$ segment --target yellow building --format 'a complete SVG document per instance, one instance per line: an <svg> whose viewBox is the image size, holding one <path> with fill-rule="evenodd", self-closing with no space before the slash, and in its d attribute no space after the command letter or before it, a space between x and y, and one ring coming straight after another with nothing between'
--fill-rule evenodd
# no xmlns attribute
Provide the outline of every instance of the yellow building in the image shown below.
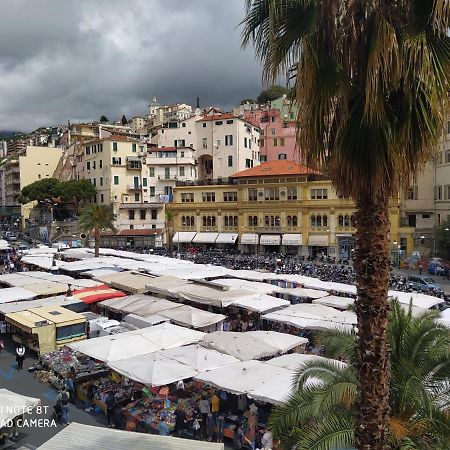
<svg viewBox="0 0 450 450"><path fill-rule="evenodd" d="M237 243L242 251L272 251L295 252L306 256L321 253L334 257L349 257L354 246L355 229L352 225L352 216L355 210L353 201L338 197L330 181L320 174L286 160L267 162L211 184L203 182L179 184L174 190L174 202L172 206L174 214L174 245L192 242L196 244L225 244ZM390 237L393 255L406 254L412 252L412 236L413 228L400 226L400 204L396 201L391 203L390 211L391 223L391 233Z"/></svg>

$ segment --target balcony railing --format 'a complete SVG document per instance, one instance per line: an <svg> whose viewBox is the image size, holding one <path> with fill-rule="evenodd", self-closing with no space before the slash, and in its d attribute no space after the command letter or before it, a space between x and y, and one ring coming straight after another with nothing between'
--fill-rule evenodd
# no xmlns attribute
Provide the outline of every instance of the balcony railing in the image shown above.
<svg viewBox="0 0 450 450"><path fill-rule="evenodd" d="M200 186L221 185L238 185L237 180L232 179L228 178L218 178L220 179L215 179L195 180L177 181L176 186Z"/></svg>
<svg viewBox="0 0 450 450"><path fill-rule="evenodd" d="M137 185L133 184L131 185L127 185L127 189L130 190L140 190L142 189L142 185Z"/></svg>

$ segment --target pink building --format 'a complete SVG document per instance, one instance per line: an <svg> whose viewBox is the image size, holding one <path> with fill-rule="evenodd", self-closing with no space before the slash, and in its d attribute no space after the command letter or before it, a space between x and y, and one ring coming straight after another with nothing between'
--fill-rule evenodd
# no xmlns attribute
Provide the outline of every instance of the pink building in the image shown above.
<svg viewBox="0 0 450 450"><path fill-rule="evenodd" d="M300 163L300 157L296 140L296 121L287 115L283 118L280 109L266 109L243 111L244 119L261 128L260 141L260 162L285 159L293 162Z"/></svg>

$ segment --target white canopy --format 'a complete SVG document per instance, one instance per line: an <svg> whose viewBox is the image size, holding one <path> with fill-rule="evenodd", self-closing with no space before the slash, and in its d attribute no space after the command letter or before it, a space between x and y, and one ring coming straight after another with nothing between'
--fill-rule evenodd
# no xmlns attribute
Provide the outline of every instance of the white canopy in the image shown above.
<svg viewBox="0 0 450 450"><path fill-rule="evenodd" d="M188 329L167 323L163 323L152 327L137 330L114 335L101 337L68 344L73 350L78 351L100 361L110 362L146 354L165 349L172 348L197 342L201 340L204 334L197 331Z"/></svg>
<svg viewBox="0 0 450 450"><path fill-rule="evenodd" d="M236 241L238 237L238 234L236 233L219 233L219 234L215 242L215 243L234 244Z"/></svg>
<svg viewBox="0 0 450 450"><path fill-rule="evenodd" d="M139 450L143 449L148 450L224 450L224 443L214 443L163 436L144 433L139 433L119 430L102 427L97 427L73 422L63 429L38 448L38 450L93 450L97 449L106 450L115 450L132 449Z"/></svg>
<svg viewBox="0 0 450 450"><path fill-rule="evenodd" d="M283 288L278 287L278 286L262 282L257 282L245 280L234 278L222 278L220 279L214 279L213 283L225 286L229 286L231 290L232 289L240 289L250 291L252 291L263 294L271 294L275 292L282 292Z"/></svg>
<svg viewBox="0 0 450 450"><path fill-rule="evenodd" d="M294 372L284 368L271 365L258 361L250 360L248 361L242 361L200 374L195 378L205 383L235 394L246 394L258 400L277 404L287 399L291 390L292 382L294 378Z"/></svg>
<svg viewBox="0 0 450 450"><path fill-rule="evenodd" d="M317 362L331 362L342 368L347 366L346 362L342 362L337 360L326 358L311 354L292 353L280 356L266 361L267 364L273 365L278 367L282 367L294 371L296 371L307 363L312 361Z"/></svg>
<svg viewBox="0 0 450 450"><path fill-rule="evenodd" d="M118 289L122 290L126 292L135 293L142 293L146 291L146 285L150 278L150 277L144 274L133 271L125 271L118 273L114 273L107 275L102 275L95 278L96 280Z"/></svg>
<svg viewBox="0 0 450 450"><path fill-rule="evenodd" d="M326 297L316 299L311 302L314 304L319 304L335 308L341 310L347 310L350 306L354 304L355 300L349 297L342 297L331 295Z"/></svg>
<svg viewBox="0 0 450 450"><path fill-rule="evenodd" d="M311 246L319 246L324 247L328 246L328 235L316 235L312 234L314 235L309 235L308 241L308 245Z"/></svg>
<svg viewBox="0 0 450 450"><path fill-rule="evenodd" d="M173 241L175 244L180 243L191 243L196 234L196 232L176 232L173 238Z"/></svg>
<svg viewBox="0 0 450 450"><path fill-rule="evenodd" d="M236 332L225 332L220 331L207 334L203 337L201 344L208 348L211 348L224 353L234 356L243 361L277 355L284 353L296 347L307 343L308 339L282 333L259 331L242 333Z"/></svg>
<svg viewBox="0 0 450 450"><path fill-rule="evenodd" d="M241 244L252 245L257 245L259 240L259 236L257 234L251 233L244 233L241 235L240 242Z"/></svg>
<svg viewBox="0 0 450 450"><path fill-rule="evenodd" d="M280 245L281 238L280 235L261 235L260 238L260 244L263 245L272 245L277 246L275 245Z"/></svg>
<svg viewBox="0 0 450 450"><path fill-rule="evenodd" d="M160 315L166 317L176 324L198 329L207 327L211 325L219 323L226 319L226 315L212 313L210 312L201 310L188 305L184 305L158 312Z"/></svg>
<svg viewBox="0 0 450 450"><path fill-rule="evenodd" d="M218 236L218 233L208 232L198 232L200 233L196 233L196 234L192 241L194 243L215 243L216 240Z"/></svg>
<svg viewBox="0 0 450 450"><path fill-rule="evenodd" d="M389 297L397 298L400 303L407 304L409 305L412 299L412 305L422 308L427 309L433 308L442 303L444 303L443 299L433 296L421 293L415 292L407 292L395 291L391 290L387 292Z"/></svg>
<svg viewBox="0 0 450 450"><path fill-rule="evenodd" d="M156 353L146 354L111 362L108 364L111 369L129 378L146 385L159 386L175 382L183 379L190 378L196 375L197 371L191 367L165 355L161 352L154 352Z"/></svg>
<svg viewBox="0 0 450 450"><path fill-rule="evenodd" d="M328 292L322 290L303 288L287 288L281 289L280 287L280 293L290 296L294 297L303 298L308 298L315 299L324 297L328 296Z"/></svg>
<svg viewBox="0 0 450 450"><path fill-rule="evenodd" d="M256 294L250 297L239 298L233 301L232 305L245 309L261 313L265 313L287 307L290 305L290 301L264 294Z"/></svg>
<svg viewBox="0 0 450 450"><path fill-rule="evenodd" d="M12 287L0 289L0 304L9 303L22 300L28 300L37 297L35 293L21 287Z"/></svg>
<svg viewBox="0 0 450 450"><path fill-rule="evenodd" d="M0 304L0 314L6 314L16 312L25 311L29 309L38 307L43 306L52 305L56 305L65 307L71 305L80 303L85 305L83 301L75 297L68 298L64 295L58 295L60 296L55 296L37 299Z"/></svg>
<svg viewBox="0 0 450 450"><path fill-rule="evenodd" d="M0 424L4 424L18 416L28 412L30 408L34 408L40 404L41 402L39 398L28 397L14 392L6 389L0 389Z"/></svg>
<svg viewBox="0 0 450 450"><path fill-rule="evenodd" d="M302 234L283 234L282 237L282 245L295 246L301 246L303 242L302 238Z"/></svg>

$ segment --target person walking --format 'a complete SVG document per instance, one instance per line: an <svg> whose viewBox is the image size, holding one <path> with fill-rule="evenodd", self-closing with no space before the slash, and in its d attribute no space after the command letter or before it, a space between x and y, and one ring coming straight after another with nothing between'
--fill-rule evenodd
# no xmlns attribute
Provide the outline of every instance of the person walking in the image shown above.
<svg viewBox="0 0 450 450"><path fill-rule="evenodd" d="M206 419L208 415L209 412L210 414L210 404L208 400L205 395L204 395L200 401L199 402L199 409L201 414L202 420L202 424L203 434L206 435Z"/></svg>
<svg viewBox="0 0 450 450"><path fill-rule="evenodd" d="M57 403L61 410L63 424L68 425L69 423L69 409L70 397L68 392L67 391L66 386L63 386L57 397Z"/></svg>
<svg viewBox="0 0 450 450"><path fill-rule="evenodd" d="M25 357L25 352L26 350L23 344L21 344L17 346L16 351L16 357L17 367L17 371L20 371L22 368L23 370L23 365Z"/></svg>
<svg viewBox="0 0 450 450"><path fill-rule="evenodd" d="M4 343L2 339L0 337L0 356L2 352L2 351L4 348Z"/></svg>
<svg viewBox="0 0 450 450"><path fill-rule="evenodd" d="M271 433L268 429L269 428L265 427L263 437L262 435L261 443L263 447L264 450L272 450L273 448L273 437Z"/></svg>
<svg viewBox="0 0 450 450"><path fill-rule="evenodd" d="M93 381L90 381L87 388L86 398L85 407L85 411L88 412L92 410L93 401L95 396L96 387Z"/></svg>
<svg viewBox="0 0 450 450"><path fill-rule="evenodd" d="M115 403L115 396L114 392L110 391L107 396L105 402L106 407L107 419L108 427L111 428L113 424L113 419Z"/></svg>
<svg viewBox="0 0 450 450"><path fill-rule="evenodd" d="M233 443L236 450L242 450L245 442L250 445L252 445L252 444L245 436L245 432L244 434L242 423L240 423L234 434Z"/></svg>
<svg viewBox="0 0 450 450"><path fill-rule="evenodd" d="M211 412L210 411L207 415L206 420L207 440L209 442L211 442L213 438L215 425L215 421L213 416Z"/></svg>
<svg viewBox="0 0 450 450"><path fill-rule="evenodd" d="M219 415L217 419L217 442L219 443L223 442L224 436L225 421L225 417L223 413L219 413Z"/></svg>
<svg viewBox="0 0 450 450"><path fill-rule="evenodd" d="M179 404L176 409L175 412L175 424L174 435L180 437L181 437L183 432L185 428L186 416L186 414L181 404Z"/></svg>
<svg viewBox="0 0 450 450"><path fill-rule="evenodd" d="M66 388L69 395L69 399L70 403L75 403L74 399L75 397L75 388L73 379L71 375L69 375L65 382Z"/></svg>
<svg viewBox="0 0 450 450"><path fill-rule="evenodd" d="M159 435L164 436L169 436L170 434L169 429L165 420L165 417L161 417L158 428L158 431Z"/></svg>

